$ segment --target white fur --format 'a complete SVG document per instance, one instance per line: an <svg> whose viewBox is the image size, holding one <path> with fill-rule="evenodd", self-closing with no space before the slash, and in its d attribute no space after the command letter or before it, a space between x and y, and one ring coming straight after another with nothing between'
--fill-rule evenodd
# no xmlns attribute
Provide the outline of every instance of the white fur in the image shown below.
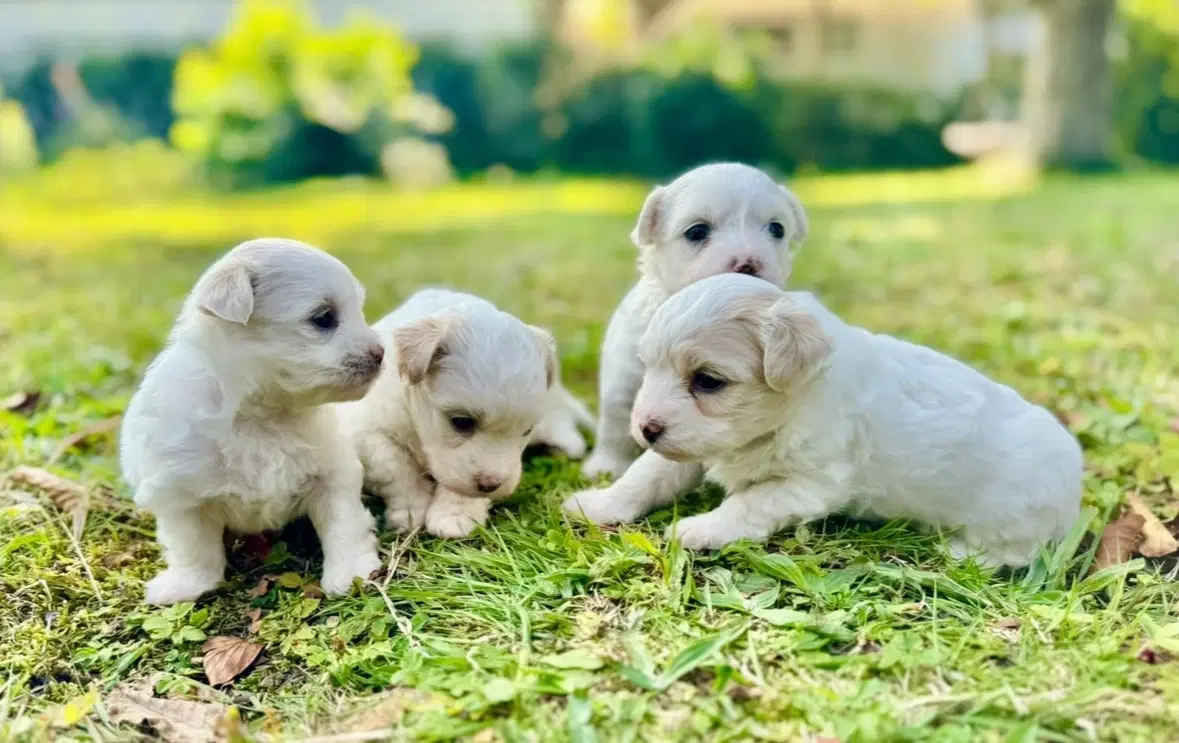
<svg viewBox="0 0 1179 743"><path fill-rule="evenodd" d="M714 511L682 520L671 529L689 549L717 548L739 538L764 540L786 525L817 519L840 509L870 517L911 519L926 526L953 532L954 555L977 554L986 564L1020 566L1029 563L1045 544L1063 537L1079 514L1083 462L1079 445L1048 411L1024 401L1015 391L936 351L847 325L807 293L786 293L769 283L746 276L726 275L705 279L675 294L658 310L640 345L647 370L634 407L632 427L641 440L643 428L662 428L651 448L669 460L703 462L711 478L725 487L729 497ZM629 471L619 483L617 512L605 516L630 519L673 496L667 486L651 488L651 481L628 483ZM705 391L700 371L728 382L720 391Z"/></svg>
<svg viewBox="0 0 1179 743"><path fill-rule="evenodd" d="M640 279L619 305L609 323L601 352L599 420L595 448L581 469L586 476L621 475L641 452L627 432L630 413L644 371L637 359L638 342L656 309L675 291L705 277L746 268L772 283L783 285L790 275L792 260L791 245L802 242L807 230L807 215L794 195L757 169L738 163L710 164L693 169L666 186L659 186L648 195L631 237L639 251ZM697 222L711 227L709 238L703 243L689 242L684 233ZM592 490L569 499L567 508L579 512L581 496L597 498ZM774 221L783 226L784 236L776 239L767 228Z"/></svg>
<svg viewBox="0 0 1179 743"><path fill-rule="evenodd" d="M491 502L510 496L520 482L523 450L534 437L543 415L553 410L554 395L569 395L558 386L556 350L550 333L528 325L479 298L454 291L432 289L420 291L374 326L389 347L388 369L364 400L340 406L342 416L359 447L367 488L386 499L388 526L403 532L423 524L427 532L441 537L460 538L486 523ZM478 422L473 432L457 431L451 423L455 416L472 417Z"/></svg>
<svg viewBox="0 0 1179 743"><path fill-rule="evenodd" d="M363 291L346 266L326 253L294 241L267 238L239 244L205 272L184 305L165 348L152 363L126 411L121 443L122 474L134 489L136 503L154 514L168 569L147 583L146 600L157 605L193 600L218 585L226 565L222 536L225 528L244 533L275 529L304 514L311 517L325 554L322 587L330 594L346 593L355 577L363 579L380 566L372 517L361 503L361 466L350 439L339 430L334 407L324 404L362 397L378 374L383 348L363 317ZM330 309L338 319L338 328L324 331L310 320Z"/></svg>

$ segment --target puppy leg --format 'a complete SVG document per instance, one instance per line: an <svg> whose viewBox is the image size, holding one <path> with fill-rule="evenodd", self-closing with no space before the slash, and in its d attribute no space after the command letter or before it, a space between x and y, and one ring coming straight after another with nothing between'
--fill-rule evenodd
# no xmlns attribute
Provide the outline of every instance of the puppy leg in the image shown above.
<svg viewBox="0 0 1179 743"><path fill-rule="evenodd" d="M631 436L629 428L631 411L642 381L643 367L638 358L638 342L642 332L625 299L610 321L602 348L599 384L600 389L599 418L595 439L595 449L582 466L582 474L590 479L606 473L617 479L643 452Z"/></svg>
<svg viewBox="0 0 1179 743"><path fill-rule="evenodd" d="M486 498L471 498L463 496L439 485L426 516L426 532L437 537L457 539L468 537L479 527L487 524L491 500Z"/></svg>
<svg viewBox="0 0 1179 743"><path fill-rule="evenodd" d="M309 498L308 514L320 540L324 555L324 565L321 583L323 590L330 595L345 595L351 588L355 578L366 579L381 566L374 520L363 504L361 496L362 471L358 460L324 474Z"/></svg>
<svg viewBox="0 0 1179 743"><path fill-rule="evenodd" d="M690 549L718 549L731 542L741 539L764 541L789 524L806 522L820 518L844 506L849 498L841 482L809 480L775 480L762 483L731 495L717 508L707 513L679 520L668 528L666 535L668 539L678 538L684 547Z"/></svg>
<svg viewBox="0 0 1179 743"><path fill-rule="evenodd" d="M206 592L213 590L223 578L226 561L223 542L224 522L210 509L193 508L189 509L164 509L156 512L157 538L163 548L167 569L149 581L146 586L145 599L149 604L166 605L195 600Z"/></svg>
<svg viewBox="0 0 1179 743"><path fill-rule="evenodd" d="M561 452L571 459L580 459L585 455L587 447L585 438L580 431L580 427L590 428L594 427L594 419L583 403L566 390L558 381L550 391L546 399L548 408L538 423L529 444L551 447Z"/></svg>
<svg viewBox="0 0 1179 743"><path fill-rule="evenodd" d="M370 491L384 500L386 504L386 524L389 529L403 534L425 524L427 511L433 496L435 484L407 450L393 443L389 438L378 432L367 434L361 444L361 458L364 465L364 479Z"/></svg>
<svg viewBox="0 0 1179 743"><path fill-rule="evenodd" d="M605 488L584 490L568 498L563 505L564 511L599 524L622 523L632 522L661 507L673 502L677 496L698 486L703 476L703 468L699 464L673 462L652 451L647 451L612 484Z"/></svg>

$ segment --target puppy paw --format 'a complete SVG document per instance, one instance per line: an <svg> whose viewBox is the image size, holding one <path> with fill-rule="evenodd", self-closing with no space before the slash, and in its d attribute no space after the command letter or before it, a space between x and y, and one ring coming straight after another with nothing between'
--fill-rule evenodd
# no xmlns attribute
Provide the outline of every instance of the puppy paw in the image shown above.
<svg viewBox="0 0 1179 743"><path fill-rule="evenodd" d="M577 428L573 420L549 420L550 414L536 429L530 440L531 445L544 446L559 451L571 460L578 460L585 456L587 448L586 440Z"/></svg>
<svg viewBox="0 0 1179 743"><path fill-rule="evenodd" d="M429 504L429 500L419 504L406 504L390 505L386 511L386 528L398 533L406 533L425 525Z"/></svg>
<svg viewBox="0 0 1179 743"><path fill-rule="evenodd" d="M625 498L619 497L612 488L582 490L567 499L562 506L563 510L571 515L586 519L597 524L631 523L644 515L634 511Z"/></svg>
<svg viewBox="0 0 1179 743"><path fill-rule="evenodd" d="M380 569L381 563L379 556L374 550L364 550L358 554L326 561L321 579L321 586L325 593L331 596L345 595L350 592L355 579L367 580L373 573Z"/></svg>
<svg viewBox="0 0 1179 743"><path fill-rule="evenodd" d="M146 584L145 597L146 602L153 605L168 605L195 600L204 594L216 588L222 576L196 573L169 569L156 576Z"/></svg>
<svg viewBox="0 0 1179 743"><path fill-rule="evenodd" d="M437 500L427 512L425 525L427 533L440 538L459 539L470 536L477 527L485 525L489 519L490 500L482 498L464 498L460 500Z"/></svg>
<svg viewBox="0 0 1179 743"><path fill-rule="evenodd" d="M715 550L741 538L756 539L765 538L765 535L753 534L747 529L743 529L740 524L734 524L726 515L713 512L682 519L670 526L664 534L669 541L677 538L684 548L694 550Z"/></svg>
<svg viewBox="0 0 1179 743"><path fill-rule="evenodd" d="M582 475L588 479L594 479L602 475L608 475L616 479L622 475L633 461L629 458L619 456L602 449L597 449L584 461L581 467Z"/></svg>

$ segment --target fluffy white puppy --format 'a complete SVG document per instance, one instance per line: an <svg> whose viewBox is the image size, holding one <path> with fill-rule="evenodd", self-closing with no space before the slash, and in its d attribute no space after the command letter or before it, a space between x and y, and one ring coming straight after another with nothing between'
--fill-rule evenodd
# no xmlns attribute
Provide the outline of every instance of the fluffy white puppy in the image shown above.
<svg viewBox="0 0 1179 743"><path fill-rule="evenodd" d="M1018 393L933 350L844 324L808 293L787 293L765 281L727 274L707 279L678 292L658 310L640 345L647 369L631 419L634 435L669 460L705 462L710 477L725 487L729 497L714 511L682 520L671 528L688 548L717 548L738 538L764 540L786 525L817 519L840 509L871 517L908 519L951 532L954 555L977 554L985 564L1019 566L1030 563L1042 546L1065 535L1079 515L1083 461L1078 443L1049 412L1022 399ZM619 492L637 501L623 508L627 513L650 510L671 495L666 487L625 480Z"/></svg>
<svg viewBox="0 0 1179 743"><path fill-rule="evenodd" d="M638 343L657 308L674 292L705 277L731 272L756 276L782 286L790 275L793 257L791 246L802 242L809 226L803 206L792 193L758 169L733 162L700 166L675 179L670 185L656 187L646 199L630 238L639 249L640 279L622 301L609 322L601 353L599 419L594 450L581 469L588 478L603 474L619 477L642 452L628 433L633 403L644 373L638 357ZM617 498L610 488L581 491L566 501L565 509L600 522L617 515ZM671 463L648 452L637 465L678 488L689 488L701 478L700 466Z"/></svg>
<svg viewBox="0 0 1179 743"><path fill-rule="evenodd" d="M222 535L226 528L245 534L279 528L299 516L309 515L325 551L322 587L331 595L348 591L354 578L365 578L380 565L373 519L361 502L362 470L351 440L340 431L332 402L362 398L379 372L384 351L377 336L364 321L362 288L344 264L320 250L291 240L257 239L237 246L206 270L185 303L164 350L151 365L127 409L121 437L121 461L124 477L135 490L135 502L155 515L167 569L147 583L146 600L156 605L192 600L219 584L226 564Z"/></svg>
<svg viewBox="0 0 1179 743"><path fill-rule="evenodd" d="M384 374L364 400L340 406L341 414L359 449L368 490L386 499L388 526L402 532L424 524L427 532L440 537L462 538L487 521L491 502L511 496L521 477L523 452L548 408L556 382L557 362L554 340L547 331L527 325L476 296L442 289L427 289L416 294L373 326L390 348L391 373Z"/></svg>

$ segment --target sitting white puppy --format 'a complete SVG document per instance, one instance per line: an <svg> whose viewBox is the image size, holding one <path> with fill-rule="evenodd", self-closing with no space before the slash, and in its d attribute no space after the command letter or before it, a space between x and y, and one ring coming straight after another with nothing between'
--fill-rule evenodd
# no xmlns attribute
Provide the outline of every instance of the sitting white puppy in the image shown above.
<svg viewBox="0 0 1179 743"><path fill-rule="evenodd" d="M554 340L546 330L530 326L473 295L439 289L422 290L373 326L389 347L396 373L384 374L364 400L340 406L341 414L359 449L368 490L386 499L388 526L403 532L422 525L436 537L464 538L487 521L490 504L513 494L522 474L522 454L553 399L549 396L556 383L557 361Z"/></svg>
<svg viewBox="0 0 1179 743"><path fill-rule="evenodd" d="M221 582L226 562L222 535L226 528L245 534L279 528L301 515L309 515L325 552L322 588L330 594L347 593L355 577L364 579L380 566L373 519L361 502L362 467L350 439L340 431L332 402L362 398L379 372L384 352L378 338L364 321L362 288L344 264L320 250L291 240L257 239L237 246L205 271L185 303L164 350L150 366L126 413L121 442L122 471L135 493L135 503L153 513L168 569L147 583L146 601L160 605L195 599Z"/></svg>
<svg viewBox="0 0 1179 743"><path fill-rule="evenodd" d="M740 538L764 540L786 525L816 519L838 510L871 517L909 519L953 532L953 555L977 554L985 564L1019 566L1029 563L1046 543L1063 537L1079 515L1083 461L1078 443L1049 412L1022 399L1018 393L933 350L844 324L808 293L788 293L762 280L728 274L707 279L674 294L657 312L640 345L647 370L633 410L633 433L667 459L704 462L710 477L725 487L729 497L714 511L682 520L671 528L688 548L716 548ZM621 480L619 493L638 501L627 510L647 511L675 496L665 488L628 480L630 471Z"/></svg>
<svg viewBox="0 0 1179 743"><path fill-rule="evenodd" d="M795 196L760 170L738 163L704 165L686 173L668 185L655 188L647 197L631 237L639 251L640 279L619 305L609 323L601 352L599 420L594 451L581 468L588 478L604 473L618 478L642 452L628 433L631 410L644 373L638 357L638 343L657 308L674 292L700 279L728 272L748 274L782 286L790 276L793 258L791 246L804 240L808 227L805 211ZM567 500L564 509L600 522L638 518L641 514L621 514L616 509L620 500L609 488L582 491ZM676 464L647 452L637 465L679 489L689 489L701 480L702 470L698 465Z"/></svg>

